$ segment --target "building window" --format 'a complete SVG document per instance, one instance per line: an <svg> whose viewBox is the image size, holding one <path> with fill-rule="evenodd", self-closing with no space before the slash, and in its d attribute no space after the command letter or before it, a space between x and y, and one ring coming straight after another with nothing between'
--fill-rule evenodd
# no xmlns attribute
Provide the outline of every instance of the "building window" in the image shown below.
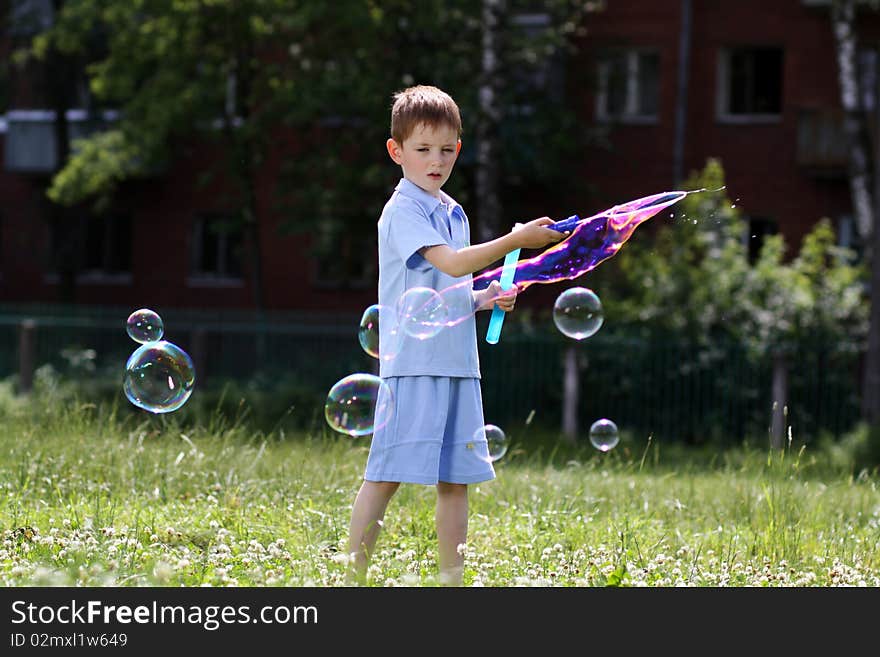
<svg viewBox="0 0 880 657"><path fill-rule="evenodd" d="M241 223L234 216L222 214L210 214L197 217L193 227L191 273L193 282L241 283L242 279L243 233Z"/></svg>
<svg viewBox="0 0 880 657"><path fill-rule="evenodd" d="M718 95L718 114L720 119L726 121L753 121L778 120L782 110L783 49L774 47L745 47L722 49L719 58Z"/></svg>
<svg viewBox="0 0 880 657"><path fill-rule="evenodd" d="M618 120L628 122L653 122L657 120L659 104L659 54L653 51L637 49L626 49L606 52L600 56L598 66L598 90L596 100L596 115L599 120L605 121Z"/></svg>
<svg viewBox="0 0 880 657"><path fill-rule="evenodd" d="M82 267L83 274L100 276L105 275L112 275L129 274L131 269L132 235L130 216L94 216L88 218L85 223L85 248L83 254L84 259Z"/></svg>
<svg viewBox="0 0 880 657"><path fill-rule="evenodd" d="M51 248L50 279L53 279L64 270L75 274L77 284L131 283L132 243L132 219L126 215L107 214L82 216L78 218L60 217L50 223L50 238Z"/></svg>
<svg viewBox="0 0 880 657"><path fill-rule="evenodd" d="M744 240L747 246L749 263L753 264L757 261L764 243L766 237L778 233L778 227L774 220L764 217L751 216L747 218L747 230L744 236Z"/></svg>

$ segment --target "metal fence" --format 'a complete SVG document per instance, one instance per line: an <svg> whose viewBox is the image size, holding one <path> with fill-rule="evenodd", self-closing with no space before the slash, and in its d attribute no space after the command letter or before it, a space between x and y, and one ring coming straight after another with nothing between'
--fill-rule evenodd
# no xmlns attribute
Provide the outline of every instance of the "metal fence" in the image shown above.
<svg viewBox="0 0 880 657"><path fill-rule="evenodd" d="M719 442L728 443L767 436L774 401L771 395L772 368L769 361L749 357L743 345L727 340L695 345L674 335L642 334L607 326L581 342L562 337L549 320L528 331L511 321L498 345L479 344L486 421L502 427L521 427L531 416L534 426L560 430L563 414L565 358L574 357L578 372L577 416L580 433L586 433L594 420L607 416L632 436L690 443ZM196 390L215 388L226 381L258 382L266 391L285 381L304 392L298 412L319 416L302 405L320 405L333 383L353 372L377 372L376 361L362 349L358 340L359 315L264 314L154 308L164 320L164 337L191 354L196 366ZM90 382L121 380L126 360L138 345L127 336L124 322L133 308L37 306L0 306L0 339L7 348L0 350L0 377L21 376L21 372L47 364L89 386ZM859 396L858 376L859 354L842 352L820 342L800 344L790 359L787 422L798 441L808 441L825 434L837 437L853 428L858 419ZM485 335L485 317L478 321L478 335Z"/></svg>

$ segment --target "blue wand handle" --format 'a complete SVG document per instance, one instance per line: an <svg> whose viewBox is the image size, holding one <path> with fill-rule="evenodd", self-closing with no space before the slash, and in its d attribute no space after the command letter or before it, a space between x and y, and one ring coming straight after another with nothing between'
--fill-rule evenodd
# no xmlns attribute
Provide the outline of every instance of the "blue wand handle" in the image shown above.
<svg viewBox="0 0 880 657"><path fill-rule="evenodd" d="M501 276L500 283L502 290L506 290L510 289L512 285L520 251L519 248L508 253L505 258ZM499 340L502 327L506 313L495 304L492 312L486 337L486 341L491 344L496 344Z"/></svg>

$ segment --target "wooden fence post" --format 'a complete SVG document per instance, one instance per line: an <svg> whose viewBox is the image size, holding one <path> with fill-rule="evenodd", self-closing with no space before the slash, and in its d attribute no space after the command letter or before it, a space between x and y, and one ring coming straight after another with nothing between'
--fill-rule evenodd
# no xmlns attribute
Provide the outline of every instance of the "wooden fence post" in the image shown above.
<svg viewBox="0 0 880 657"><path fill-rule="evenodd" d="M22 394L30 391L33 386L33 382L35 358L35 344L36 322L30 318L26 318L19 324L19 390Z"/></svg>
<svg viewBox="0 0 880 657"><path fill-rule="evenodd" d="M567 442L573 444L577 443L578 427L579 378L579 371L576 345L572 344L567 346L564 353L563 408L563 415L562 430Z"/></svg>

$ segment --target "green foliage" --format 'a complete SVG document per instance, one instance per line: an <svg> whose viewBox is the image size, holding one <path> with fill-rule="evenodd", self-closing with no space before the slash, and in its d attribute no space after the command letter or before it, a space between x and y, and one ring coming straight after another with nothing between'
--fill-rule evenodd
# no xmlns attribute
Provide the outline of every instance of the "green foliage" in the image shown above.
<svg viewBox="0 0 880 657"><path fill-rule="evenodd" d="M719 161L710 159L702 172L691 177L681 188L708 190L690 194L672 208L669 214L652 218L656 224L630 241L617 257L621 275L613 294L608 294L608 316L625 322L644 323L655 329L665 329L695 339L708 339L715 333L728 331L739 314L740 295L748 273L747 254L742 243L743 225L739 212L721 190L724 186L723 170Z"/></svg>
<svg viewBox="0 0 880 657"><path fill-rule="evenodd" d="M867 300L863 283L865 272L862 267L850 264L852 254L835 244L835 235L829 219L823 218L817 222L805 238L797 257L787 262L784 258L786 246L781 235L767 237L756 264L750 271L742 298L745 314L742 321L743 334L758 354L774 351L783 353L792 351L797 343L823 336L834 344L836 349L856 351L867 330Z"/></svg>
<svg viewBox="0 0 880 657"><path fill-rule="evenodd" d="M863 477L869 474L873 475L877 474L880 465L880 429L862 422L845 435L836 439L831 436L823 436L819 443L823 452L827 457L829 464L851 472L854 476Z"/></svg>
<svg viewBox="0 0 880 657"><path fill-rule="evenodd" d="M325 235L313 247L320 252L337 251L340 258L359 259L373 235L372 227L396 175L384 154L392 92L410 84L427 83L445 87L460 103L465 123L465 152L451 190L466 202L473 170L473 136L480 117L476 74L481 63L481 4L462 0L376 2L368 0L286 2L282 0L173 0L118 2L85 0L65 3L52 29L33 38L30 54L45 58L52 50L86 61L91 93L101 106L118 108L122 115L111 136L98 134L86 139L52 184L51 199L66 205L97 198L106 204L119 182L158 162L170 161L195 140L220 141L227 156L203 163L207 171L232 177L228 205L243 204L263 163L278 159L284 173L275 185L284 230L311 231L321 225ZM520 26L515 17L534 9L526 0L511 0L499 17L499 106L510 110L501 118L505 141L501 178L513 187L500 191L503 198L543 180L549 184L559 172L563 154L579 147L587 133L552 87L537 89L527 82L559 71L590 4L569 0L552 0L541 5L550 23L535 28ZM351 244L339 249L343 235Z"/></svg>
<svg viewBox="0 0 880 657"><path fill-rule="evenodd" d="M110 203L111 194L121 182L146 173L147 169L139 163L144 162L144 156L137 143L126 137L122 131L114 129L100 132L89 138L74 141L72 154L66 166L54 177L47 194L52 201L64 205L72 205L84 198L94 198L99 209Z"/></svg>
<svg viewBox="0 0 880 657"><path fill-rule="evenodd" d="M841 350L856 350L868 327L863 267L852 264L852 254L835 244L834 231L828 218L819 219L805 238L797 256L788 260L783 235L767 236L755 264L750 263L743 238L744 226L738 211L723 192L714 191L725 186L721 162L710 159L703 171L689 178L684 188L710 190L691 194L674 207L674 218L661 219L653 236L648 232L630 243L618 257L622 279L607 297L608 316L626 322L650 324L652 330L665 329L707 346L714 336L725 335L745 342L756 358L780 351L790 352L807 340L824 338Z"/></svg>

